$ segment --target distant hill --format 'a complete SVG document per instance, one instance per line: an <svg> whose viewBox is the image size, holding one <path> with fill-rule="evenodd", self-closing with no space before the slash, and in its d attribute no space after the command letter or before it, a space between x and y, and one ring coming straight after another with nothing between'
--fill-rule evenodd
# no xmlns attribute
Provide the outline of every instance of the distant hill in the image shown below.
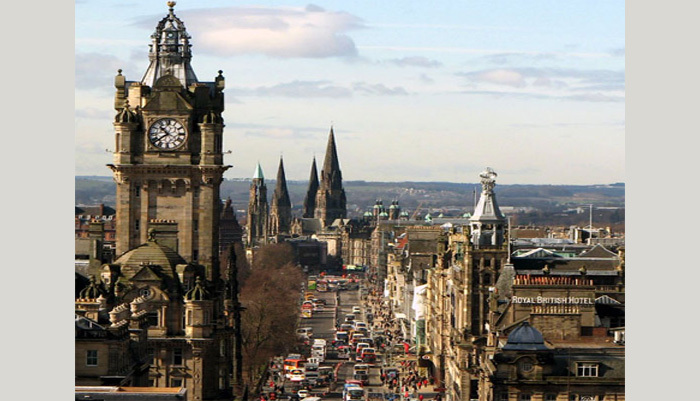
<svg viewBox="0 0 700 401"><path fill-rule="evenodd" d="M596 208L607 207L596 219L597 221L616 212L618 217L611 217L611 224L624 223L625 187L624 183L597 185L496 185L496 192L499 205L504 208L526 208L527 213L521 213L518 218L520 224L536 223L541 219L563 220L555 216L562 214L567 215L573 213L564 211L580 207L587 208L590 203ZM390 205L392 200L398 199L402 208L412 213L421 204L420 216L428 212L454 215L472 211L474 204L475 190L477 197L481 190L481 185L477 183L425 182L385 182L345 181L344 185L347 198L349 214L356 216L371 208L377 199L382 199L386 208ZM116 186L111 177L91 176L77 176L75 180L75 205L89 205L102 203L114 207ZM230 197L237 210L242 211L247 208L250 179L230 179L223 182L221 188L221 198ZM293 213L300 216L308 181L287 181L288 188L293 206ZM270 197L275 187L275 180L268 180L267 184ZM586 220L589 215L578 210L579 220ZM528 215L532 215L533 221L526 220ZM568 224L567 220L560 223Z"/></svg>

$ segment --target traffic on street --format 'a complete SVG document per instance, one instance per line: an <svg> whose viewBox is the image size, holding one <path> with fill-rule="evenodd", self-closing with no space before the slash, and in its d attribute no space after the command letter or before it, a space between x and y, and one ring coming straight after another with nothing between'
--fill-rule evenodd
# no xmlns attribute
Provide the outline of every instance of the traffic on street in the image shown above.
<svg viewBox="0 0 700 401"><path fill-rule="evenodd" d="M299 352L278 356L271 360L267 374L260 392L260 401L288 400L295 401L441 401L441 389L436 387L429 377L417 367L417 361L404 337L403 330L396 321L392 321L382 302L380 289L360 272L354 272L347 277L321 276L310 276L302 286L300 297L300 316L297 334Z"/></svg>

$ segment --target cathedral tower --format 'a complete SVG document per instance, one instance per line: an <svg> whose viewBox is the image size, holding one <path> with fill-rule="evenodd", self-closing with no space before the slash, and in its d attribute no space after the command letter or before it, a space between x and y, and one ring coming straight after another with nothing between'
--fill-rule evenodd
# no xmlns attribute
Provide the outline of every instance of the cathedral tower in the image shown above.
<svg viewBox="0 0 700 401"><path fill-rule="evenodd" d="M283 161L281 156L277 175L276 186L272 196L270 212L270 226L269 231L271 235L289 234L290 232L292 218L291 211L291 203L287 187Z"/></svg>
<svg viewBox="0 0 700 401"><path fill-rule="evenodd" d="M342 184L342 175L340 169L334 136L333 128L331 126L325 157L324 164L321 173L320 185L316 197L316 207L314 217L324 221L324 225L329 226L336 219L340 218L345 219L347 214L346 207L346 196Z"/></svg>
<svg viewBox="0 0 700 401"><path fill-rule="evenodd" d="M258 244L262 244L266 243L268 235L268 211L267 190L262 169L258 162L255 170L250 188L249 202L248 206L247 225L248 229L247 238L248 247L252 247Z"/></svg>
<svg viewBox="0 0 700 401"><path fill-rule="evenodd" d="M319 182L317 172L316 161L315 156L312 163L310 176L309 183L306 196L304 200L304 212L302 217L307 218L314 218L315 214L316 201L316 197L318 190L319 186Z"/></svg>
<svg viewBox="0 0 700 401"><path fill-rule="evenodd" d="M141 81L127 81L120 69L115 79L116 92L114 105L117 112L114 123L115 132L114 164L108 165L113 172L117 185L116 204L116 251L118 256L147 241L149 227L154 223L167 221L176 225L175 250L189 262L194 262L205 266L208 281L218 276L218 240L220 205L219 189L223 174L230 166L223 166L222 144L224 99L224 78L221 70L212 82L199 82L191 66L190 37L183 22L174 14L174 2L169 2L169 13L157 25L151 37L149 56L150 64Z"/></svg>

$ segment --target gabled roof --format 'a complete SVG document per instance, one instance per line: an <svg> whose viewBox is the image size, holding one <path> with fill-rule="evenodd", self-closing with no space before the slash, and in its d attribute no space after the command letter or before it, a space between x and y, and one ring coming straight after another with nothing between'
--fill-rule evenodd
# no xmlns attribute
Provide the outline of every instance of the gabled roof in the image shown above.
<svg viewBox="0 0 700 401"><path fill-rule="evenodd" d="M622 305L622 303L614 299L607 295L603 295L595 299L595 303L597 304L618 305Z"/></svg>
<svg viewBox="0 0 700 401"><path fill-rule="evenodd" d="M97 331L104 331L106 328L99 324L95 321L84 316L76 314L75 317L75 326L76 330Z"/></svg>
<svg viewBox="0 0 700 401"><path fill-rule="evenodd" d="M558 255L551 251L543 248L538 248L533 250L517 255L517 257L522 258L540 258L553 257L558 258L562 256Z"/></svg>
<svg viewBox="0 0 700 401"><path fill-rule="evenodd" d="M160 279L159 275L149 266L144 266L130 279L133 281L159 281Z"/></svg>
<svg viewBox="0 0 700 401"><path fill-rule="evenodd" d="M596 244L594 247L587 251L581 253L578 257L599 258L613 258L618 256L617 254L607 249L600 244Z"/></svg>

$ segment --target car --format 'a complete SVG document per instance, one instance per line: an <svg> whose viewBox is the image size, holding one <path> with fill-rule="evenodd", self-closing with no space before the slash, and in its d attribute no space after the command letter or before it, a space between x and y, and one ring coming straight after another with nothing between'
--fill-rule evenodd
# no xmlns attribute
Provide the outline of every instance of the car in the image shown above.
<svg viewBox="0 0 700 401"><path fill-rule="evenodd" d="M313 336L313 328L311 327L304 327L296 330L297 336L301 339L306 340L310 340Z"/></svg>
<svg viewBox="0 0 700 401"><path fill-rule="evenodd" d="M333 378L333 367L329 366L324 366L318 368L319 379L325 383L330 382Z"/></svg>
<svg viewBox="0 0 700 401"><path fill-rule="evenodd" d="M374 348L366 347L361 350L360 357L359 359L363 362L368 363L372 363L376 362L376 352Z"/></svg>
<svg viewBox="0 0 700 401"><path fill-rule="evenodd" d="M300 389L297 393L298 396L303 399L309 396L309 391L306 389Z"/></svg>
<svg viewBox="0 0 700 401"><path fill-rule="evenodd" d="M344 398L344 401L350 401L363 400L365 396L364 388L360 387L350 387L347 391Z"/></svg>
<svg viewBox="0 0 700 401"><path fill-rule="evenodd" d="M362 329L367 329L368 327L366 322L360 321L354 321L353 324L353 326L355 330Z"/></svg>
<svg viewBox="0 0 700 401"><path fill-rule="evenodd" d="M361 361L362 350L365 348L367 348L371 346L367 343L361 342L363 343L358 343L355 350L356 356L357 361Z"/></svg>
<svg viewBox="0 0 700 401"><path fill-rule="evenodd" d="M344 323L340 325L339 330L342 331L349 332L351 329L352 331L354 327L352 324L348 323Z"/></svg>
<svg viewBox="0 0 700 401"><path fill-rule="evenodd" d="M346 331L342 331L338 330L340 331L336 331L335 336L335 342L344 341L342 342L347 341L348 337L348 332Z"/></svg>
<svg viewBox="0 0 700 401"><path fill-rule="evenodd" d="M357 306L353 306L352 311L353 314L360 314L362 313L361 308L362 307Z"/></svg>
<svg viewBox="0 0 700 401"><path fill-rule="evenodd" d="M344 386L342 395L343 401L360 400L364 399L364 390L362 386L362 381L356 380L347 380Z"/></svg>
<svg viewBox="0 0 700 401"><path fill-rule="evenodd" d="M366 374L369 372L370 366L367 364L362 363L358 363L353 366L353 373L362 373Z"/></svg>
<svg viewBox="0 0 700 401"><path fill-rule="evenodd" d="M304 380L305 380L305 374L303 370L301 369L292 369L290 373L289 379L293 382L300 382Z"/></svg>
<svg viewBox="0 0 700 401"><path fill-rule="evenodd" d="M344 317L346 322L353 322L355 319L356 318L354 314L346 314Z"/></svg>
<svg viewBox="0 0 700 401"><path fill-rule="evenodd" d="M319 385L319 374L316 370L311 372L306 372L305 375L305 379L308 383L310 386L315 387Z"/></svg>

